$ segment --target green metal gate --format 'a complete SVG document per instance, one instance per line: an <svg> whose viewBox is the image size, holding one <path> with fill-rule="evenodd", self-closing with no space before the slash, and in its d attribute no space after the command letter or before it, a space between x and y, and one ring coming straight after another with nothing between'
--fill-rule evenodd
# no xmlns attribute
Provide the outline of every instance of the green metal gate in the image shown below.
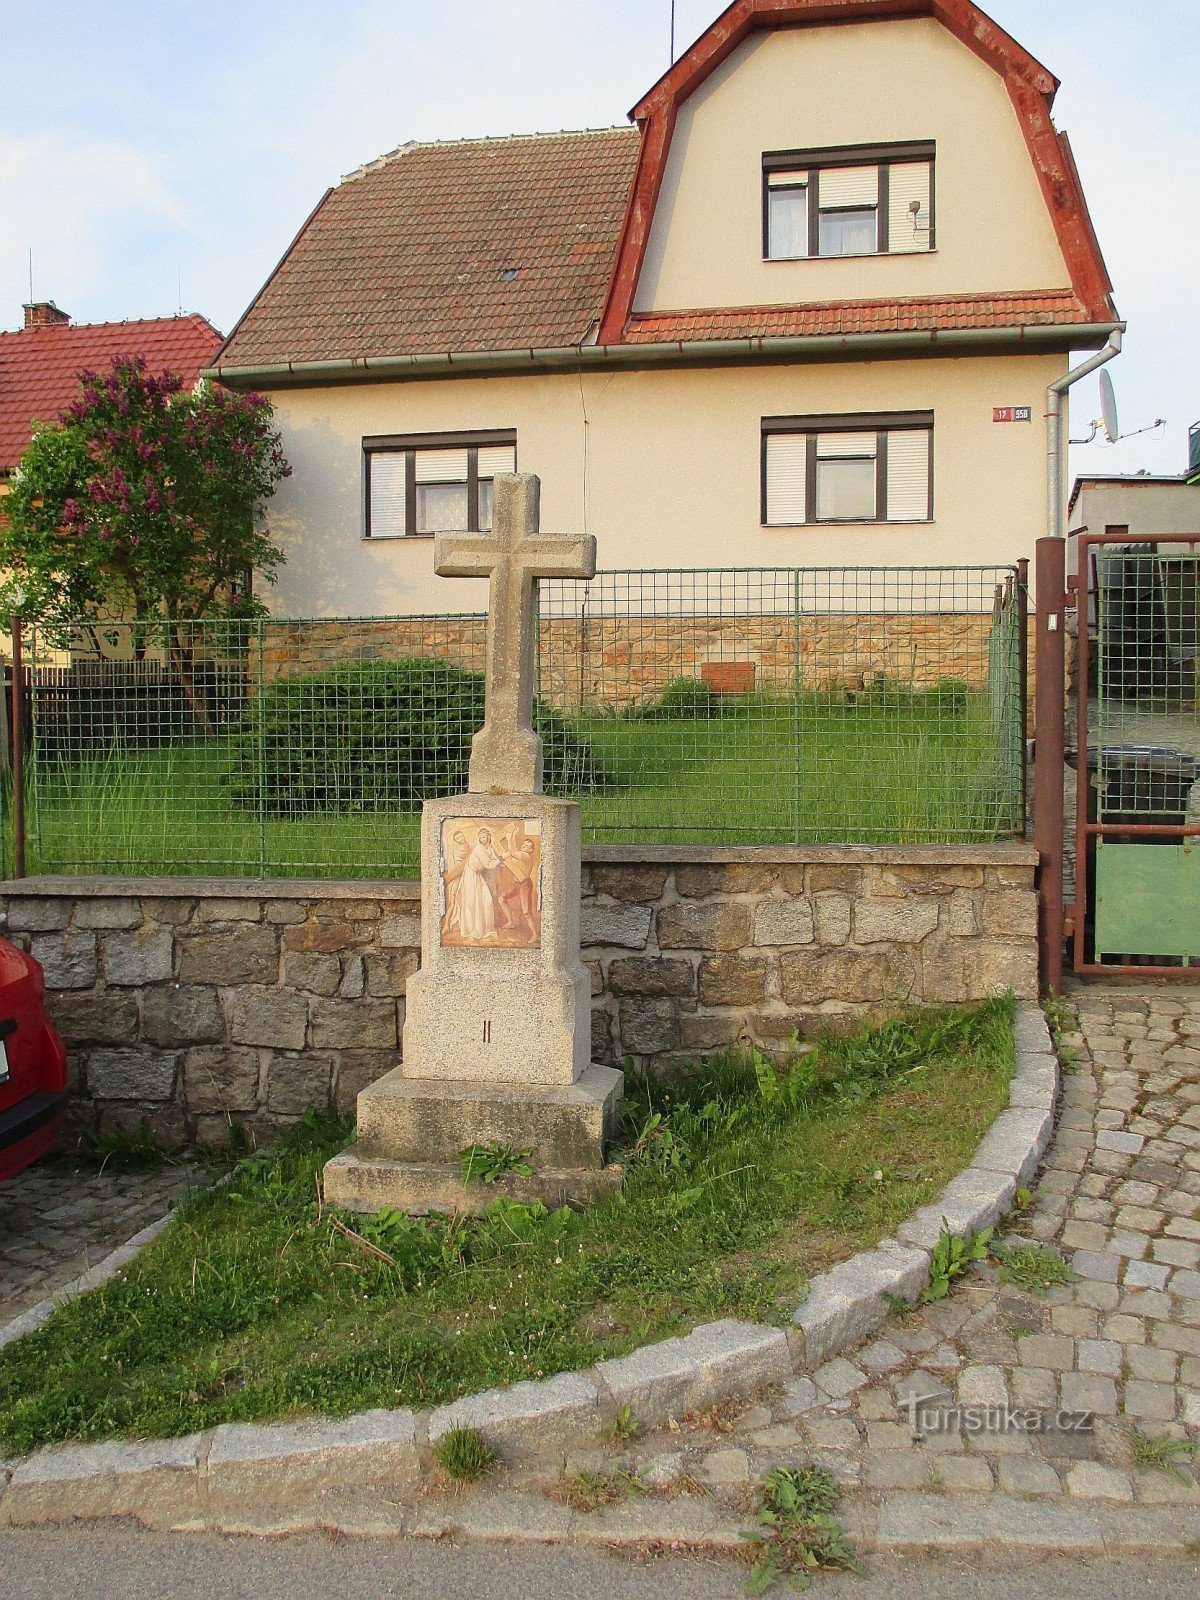
<svg viewBox="0 0 1200 1600"><path fill-rule="evenodd" d="M1200 619L1200 535L1163 541L1111 529L1079 539L1079 712L1075 940L1076 971L1132 971L1158 975L1200 969Z"/></svg>

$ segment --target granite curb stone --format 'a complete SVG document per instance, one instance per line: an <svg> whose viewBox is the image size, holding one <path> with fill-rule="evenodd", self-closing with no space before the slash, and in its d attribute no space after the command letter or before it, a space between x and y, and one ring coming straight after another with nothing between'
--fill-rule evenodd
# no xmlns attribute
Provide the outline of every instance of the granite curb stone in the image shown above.
<svg viewBox="0 0 1200 1600"><path fill-rule="evenodd" d="M579 1372L466 1397L428 1413L370 1412L338 1422L224 1425L203 1439L53 1447L0 1470L0 1521L49 1522L80 1516L161 1516L162 1490L169 1501L186 1480L192 1495L241 1484L266 1493L288 1488L332 1462L363 1464L379 1449L388 1459L378 1470L419 1472L418 1440L435 1441L455 1426L477 1427L500 1442L544 1441L595 1416L596 1424L625 1404L643 1426L792 1379L794 1370L822 1365L870 1334L888 1315L893 1300L916 1300L928 1279L929 1256L944 1223L957 1233L995 1224L1035 1168L1049 1141L1060 1080L1056 1064L1047 1059L1049 1034L1038 1008L1022 1004L1016 1018L1018 1106L1000 1114L969 1167L947 1185L938 1202L915 1213L888 1239L815 1278L790 1331L725 1319ZM967 1543L952 1515L972 1497L943 1498L910 1492L885 1499L879 1522L881 1542L903 1542L905 1520L927 1502L927 1543ZM168 1217L153 1225L63 1291L34 1308L0 1335L0 1344L43 1323L63 1298L108 1279L165 1227ZM1029 1527L1023 1537L1035 1546L1048 1509L996 1495L979 1498L990 1527ZM1068 1548L1085 1548L1095 1513L1065 1506L1053 1541ZM705 1537L708 1526L670 1535L642 1531L640 1539ZM620 1507L621 1516L604 1519L609 1540L632 1514ZM961 1526L981 1542L979 1528L968 1516Z"/></svg>

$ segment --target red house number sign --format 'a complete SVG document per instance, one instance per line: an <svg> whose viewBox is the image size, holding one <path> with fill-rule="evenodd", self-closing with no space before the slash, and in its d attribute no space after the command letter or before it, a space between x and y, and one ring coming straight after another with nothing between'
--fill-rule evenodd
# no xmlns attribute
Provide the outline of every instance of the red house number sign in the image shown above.
<svg viewBox="0 0 1200 1600"><path fill-rule="evenodd" d="M993 423L1030 423L1032 419L1032 408L1028 406L1008 407L995 407L993 413Z"/></svg>

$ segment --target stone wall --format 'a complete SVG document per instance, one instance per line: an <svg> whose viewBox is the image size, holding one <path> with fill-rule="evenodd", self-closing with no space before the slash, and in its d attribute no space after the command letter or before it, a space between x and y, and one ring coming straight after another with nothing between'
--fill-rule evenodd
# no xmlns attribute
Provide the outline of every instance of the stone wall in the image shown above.
<svg viewBox="0 0 1200 1600"><path fill-rule="evenodd" d="M221 1144L236 1121L258 1140L270 1138L312 1105L352 1113L359 1089L398 1062L406 981L419 964L419 897L415 883L45 878L3 885L6 932L36 955L45 968L50 1013L69 1045L74 1131L137 1128L144 1117L161 1143ZM592 973L594 1057L658 1072L735 1043L778 1051L797 1033L884 1015L904 1004L965 1001L1008 989L1036 997L1036 855L1024 844L983 847L595 847L584 853L583 955Z"/></svg>
<svg viewBox="0 0 1200 1600"><path fill-rule="evenodd" d="M712 665L737 663L747 670L747 687L777 693L792 693L798 679L804 691L859 690L880 680L921 691L949 679L982 691L989 685L989 645L995 621L992 612L810 612L797 617L785 606L776 614L678 615L648 613L543 618L539 627L538 667L541 695L555 707L569 710L583 703L622 705L652 702L673 678L701 678ZM264 627L262 667L266 679L319 672L343 662L414 657L444 659L469 670L482 671L486 639L484 618L428 617L268 623Z"/></svg>

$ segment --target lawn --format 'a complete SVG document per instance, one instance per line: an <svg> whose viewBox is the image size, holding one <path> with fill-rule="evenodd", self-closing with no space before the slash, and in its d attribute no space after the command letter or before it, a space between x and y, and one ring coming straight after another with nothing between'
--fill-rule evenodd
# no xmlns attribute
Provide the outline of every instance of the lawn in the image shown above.
<svg viewBox="0 0 1200 1600"><path fill-rule="evenodd" d="M583 1366L726 1314L784 1322L812 1274L881 1238L962 1168L1006 1099L1014 1062L1011 1002L999 1000L965 1010L917 1013L844 1039L828 1038L780 1069L761 1058L719 1058L668 1090L631 1090L627 1103L624 1191L580 1214L501 1204L480 1219L413 1221L393 1213L365 1219L337 1215L318 1204L315 1180L324 1162L350 1136L347 1126L311 1116L279 1151L246 1157L228 1185L193 1198L166 1231L111 1283L58 1310L46 1325L0 1352L0 1451L22 1452L59 1439L182 1434L222 1422L448 1401L464 1393Z"/></svg>
<svg viewBox="0 0 1200 1600"><path fill-rule="evenodd" d="M1013 761L1006 763L987 697L951 685L955 693L749 696L721 714L648 718L635 715L588 715L571 718L568 737L592 752L605 784L580 794L585 840L605 842L736 843L803 842L987 842L1014 832L1016 798ZM55 871L391 877L415 872L419 859L419 812L410 806L386 807L373 797L363 809L312 805L282 816L254 803L253 748L235 734L147 751L112 750L89 760L39 762L30 805L29 870ZM404 752L384 753L396 765L398 789Z"/></svg>

